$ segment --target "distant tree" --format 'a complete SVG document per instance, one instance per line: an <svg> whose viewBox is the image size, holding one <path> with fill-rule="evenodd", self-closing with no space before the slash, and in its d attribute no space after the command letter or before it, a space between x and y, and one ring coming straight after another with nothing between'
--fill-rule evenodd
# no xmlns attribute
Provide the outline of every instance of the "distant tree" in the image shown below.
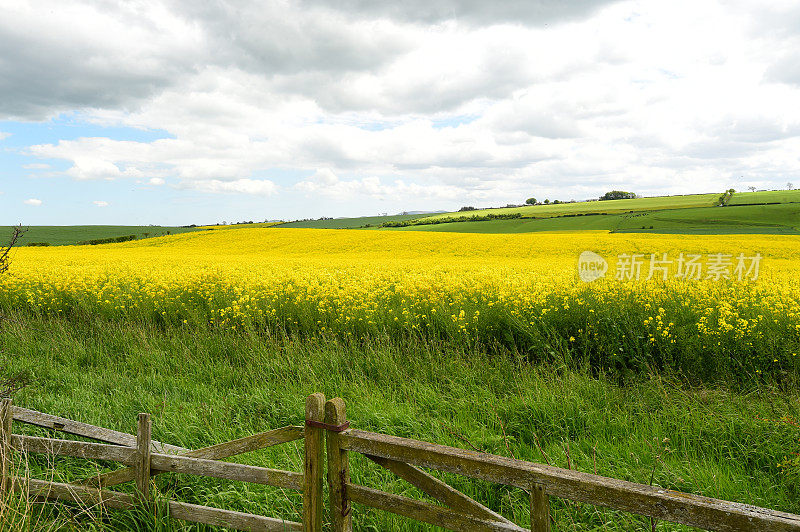
<svg viewBox="0 0 800 532"><path fill-rule="evenodd" d="M533 198L528 198L525 202L526 204L531 205L535 205L537 202L536 198L531 197Z"/></svg>
<svg viewBox="0 0 800 532"><path fill-rule="evenodd" d="M550 200L549 199L545 199L543 203L546 204L550 204Z"/></svg>
<svg viewBox="0 0 800 532"><path fill-rule="evenodd" d="M727 190L727 193L732 195L733 194L737 191L733 188L731 188Z"/></svg>
<svg viewBox="0 0 800 532"><path fill-rule="evenodd" d="M632 199L636 198L636 194L632 192L621 191L617 190L609 191L599 198L602 201L607 200L628 199Z"/></svg>
<svg viewBox="0 0 800 532"><path fill-rule="evenodd" d="M11 250L25 232L21 225L13 228L11 236L7 245L0 247L0 274L5 273L8 269L10 265L10 254Z"/></svg>
<svg viewBox="0 0 800 532"><path fill-rule="evenodd" d="M475 207L471 206L465 206L461 208L460 208L458 212L462 212L478 210Z"/></svg>
<svg viewBox="0 0 800 532"><path fill-rule="evenodd" d="M749 186L748 188L751 192L755 192L756 191L756 187L754 186Z"/></svg>
<svg viewBox="0 0 800 532"><path fill-rule="evenodd" d="M556 199L552 201L552 204L560 204L564 202L561 201Z"/></svg>
<svg viewBox="0 0 800 532"><path fill-rule="evenodd" d="M789 190L793 190L794 188L794 186L792 182L788 182L787 185L787 189Z"/></svg>

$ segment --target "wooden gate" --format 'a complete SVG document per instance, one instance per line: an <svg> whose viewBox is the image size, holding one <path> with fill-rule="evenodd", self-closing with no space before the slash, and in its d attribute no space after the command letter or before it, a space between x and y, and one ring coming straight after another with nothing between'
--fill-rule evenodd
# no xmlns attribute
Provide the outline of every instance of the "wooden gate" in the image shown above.
<svg viewBox="0 0 800 532"><path fill-rule="evenodd" d="M323 430L315 427L288 426L200 449L192 450L152 440L150 414L139 414L137 435L133 435L15 406L5 399L0 408L0 493L7 490L26 491L31 497L57 499L89 504L101 504L109 508L129 509L137 505L155 505L150 490L150 477L168 472L179 473L254 483L301 491L304 495L303 524L279 518L263 516L170 500L161 502L172 518L242 530L282 531L289 530L320 530L322 521ZM27 453L42 453L121 463L127 467L87 478L70 484L27 478L17 478L10 475L10 455L12 451ZM226 458L304 438L304 472L295 472L220 461ZM12 434L12 420L103 442L98 443ZM321 422L325 397L321 394L313 394L306 400L306 421ZM136 482L135 495L106 489L127 482Z"/></svg>
<svg viewBox="0 0 800 532"><path fill-rule="evenodd" d="M488 454L350 428L342 398L325 401L323 394L313 394L306 399L305 426L288 426L193 451L152 440L149 414L139 414L136 436L14 406L7 399L0 403L0 496L10 489L28 492L31 496L102 505L122 509L158 504L151 495L150 486L152 476L172 472L269 485L303 492L302 523L170 500L161 503L173 518L243 530L275 531L294 530L321 532L323 521L323 463L326 450L330 521L334 532L349 532L353 529L354 504L375 508L455 531L549 531L551 520L549 505L551 496L578 501L682 524L718 531L761 531L800 532L800 516L792 514ZM11 455L13 451L68 456L121 463L127 467L94 476L69 484L11 476ZM523 528L422 470L423 467L528 490L530 497L530 526ZM350 482L348 455L357 452L433 497L440 505L397 495ZM294 472L221 461L225 458L301 439L304 439L304 472ZM12 434L12 420L92 439L99 443ZM134 495L108 489L126 482L135 482Z"/></svg>

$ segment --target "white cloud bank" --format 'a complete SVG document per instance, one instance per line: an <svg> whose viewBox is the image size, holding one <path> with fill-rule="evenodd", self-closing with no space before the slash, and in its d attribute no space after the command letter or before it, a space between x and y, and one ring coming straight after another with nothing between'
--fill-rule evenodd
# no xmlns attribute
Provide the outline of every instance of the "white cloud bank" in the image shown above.
<svg viewBox="0 0 800 532"><path fill-rule="evenodd" d="M800 22L800 4L780 1L767 6L745 2L557 1L551 0L501 2L433 0L389 4L358 0L251 3L156 1L144 5L86 0L5 7L0 22L0 46L21 51L0 64L0 118L44 119L60 112L79 110L86 119L103 124L166 130L172 137L148 142L87 138L30 146L32 156L70 161L66 175L77 180L134 179L153 186L175 181L177 189L265 197L284 193L321 194L335 200L385 199L414 208L421 203L449 207L465 202L520 202L531 195L564 199L593 197L611 188L628 188L643 194L698 192L735 188L777 186L800 179ZM255 176L283 171L309 176L285 187Z"/></svg>
<svg viewBox="0 0 800 532"><path fill-rule="evenodd" d="M182 188L194 189L202 192L215 193L235 193L259 196L269 196L275 193L277 188L274 183L268 180L263 180L241 179L230 181L225 181L214 179L208 180L186 181L179 186Z"/></svg>
<svg viewBox="0 0 800 532"><path fill-rule="evenodd" d="M97 200L92 202L93 204L94 205L101 208L110 206L109 202L101 200Z"/></svg>
<svg viewBox="0 0 800 532"><path fill-rule="evenodd" d="M34 198L30 198L23 201L24 204L37 207L42 205L43 201L39 199Z"/></svg>

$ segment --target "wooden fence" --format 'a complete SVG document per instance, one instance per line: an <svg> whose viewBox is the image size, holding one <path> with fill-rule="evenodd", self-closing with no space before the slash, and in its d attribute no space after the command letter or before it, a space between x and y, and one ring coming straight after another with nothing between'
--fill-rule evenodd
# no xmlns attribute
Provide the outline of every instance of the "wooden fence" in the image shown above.
<svg viewBox="0 0 800 532"><path fill-rule="evenodd" d="M151 476L173 472L269 485L303 491L302 523L169 500L164 503L171 518L250 531L295 530L322 531L324 457L326 453L330 525L335 532L352 531L354 504L375 508L455 531L549 531L551 522L549 503L550 496L579 501L663 520L717 531L800 531L800 516L792 514L498 456L349 428L344 401L338 398L326 402L323 394L313 394L306 399L305 427L289 426L193 451L152 440L149 414L139 414L137 435L131 435L13 406L8 399L0 403L0 496L10 489L28 492L31 496L64 500L123 509L156 504L150 492ZM69 456L117 462L127 467L69 484L11 477L11 453L15 451ZM530 528L521 527L419 468L423 467L528 490L530 494ZM350 482L348 453L357 452L438 500L440 505L400 496ZM304 440L304 469L302 473L224 462L224 458L300 439ZM96 443L12 434L12 420L73 434L103 442ZM134 495L106 489L125 482L135 482Z"/></svg>

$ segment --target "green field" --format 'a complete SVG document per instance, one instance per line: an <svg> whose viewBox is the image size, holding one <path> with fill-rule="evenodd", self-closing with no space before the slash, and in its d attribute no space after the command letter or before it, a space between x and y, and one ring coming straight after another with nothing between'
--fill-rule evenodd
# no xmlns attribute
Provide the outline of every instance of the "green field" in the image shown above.
<svg viewBox="0 0 800 532"><path fill-rule="evenodd" d="M479 233L520 233L546 231L576 231L595 230L619 232L638 232L672 234L800 234L800 202L775 205L745 205L737 206L692 208L603 215L565 216L539 219L523 218L469 222L459 222L412 226L390 229L399 230Z"/></svg>
<svg viewBox="0 0 800 532"><path fill-rule="evenodd" d="M727 207L711 207L718 203L721 194L707 194L574 203L566 204L490 209L433 215L404 215L310 220L293 222L203 227L213 229L248 227L414 230L423 231L481 233L517 233L551 231L588 231L641 232L673 234L800 234L800 191L766 191L751 193L735 193ZM66 245L88 240L134 234L139 238L159 236L197 230L192 228L150 226L33 226L22 238L20 245L43 242L53 245ZM387 222L442 219L447 217L468 218L472 216L504 215L520 213L522 217L504 220L474 221L415 225L398 228L380 228L381 224ZM11 227L1 227L5 234L10 234Z"/></svg>
<svg viewBox="0 0 800 532"><path fill-rule="evenodd" d="M194 449L290 424L302 424L304 397L316 391L344 397L353 427L566 467L587 472L793 512L800 512L800 483L776 466L796 445L798 434L788 425L775 421L784 416L800 419L800 393L796 387L747 383L687 384L680 375L643 373L628 380L561 364L533 364L514 351L493 354L445 343L375 337L346 342L323 336L287 336L277 331L201 329L105 320L97 317L53 318L5 309L0 338L0 365L10 372L28 370L35 380L14 399L20 405L131 433L139 411L153 414L153 438ZM178 475L155 477L157 494L190 502L298 520L301 495L257 485ZM16 521L7 521L3 530L54 530L57 524L71 530L210 530L137 512L69 511L65 505L35 506ZM646 519L583 504L551 499L555 530L650 530ZM524 526L529 520L529 497L520 490L444 475L455 487ZM423 494L352 452L351 473L355 482L405 496L419 497ZM355 530L390 531L435 530L418 523L357 505L353 508ZM302 472L302 445L281 446L236 459L244 463ZM97 472L87 461L63 458L55 460L57 480L72 481ZM27 464L39 478L52 463L31 454ZM44 433L17 423L14 430L36 435ZM663 521L656 530L689 530Z"/></svg>
<svg viewBox="0 0 800 532"><path fill-rule="evenodd" d="M284 228L306 228L337 229L363 228L366 226L378 226L382 223L390 221L401 221L412 220L424 217L428 215L394 215L390 216L383 216L343 218L316 220L308 220L289 222L279 224L275 227Z"/></svg>
<svg viewBox="0 0 800 532"><path fill-rule="evenodd" d="M754 204L757 203L793 203L800 202L800 190L785 190L783 191L769 191L747 192L735 193L729 203L729 205Z"/></svg>
<svg viewBox="0 0 800 532"><path fill-rule="evenodd" d="M519 214L524 218L534 218L549 217L589 213L620 213L633 211L657 210L712 206L718 203L722 192L706 194L654 197L620 200L581 202L552 205L541 205L507 208L481 209L472 211L444 213L425 217L425 219L432 219L478 215L479 216L491 214L498 215Z"/></svg>
<svg viewBox="0 0 800 532"><path fill-rule="evenodd" d="M70 245L89 240L117 237L128 235L136 235L137 239L142 238L162 236L169 234L175 234L197 230L193 228L154 226L116 226L89 225L85 226L30 226L17 245L24 246L33 243L46 243L50 245ZM3 235L0 244L4 244L5 235L10 235L13 228L9 226L0 226L0 235Z"/></svg>

